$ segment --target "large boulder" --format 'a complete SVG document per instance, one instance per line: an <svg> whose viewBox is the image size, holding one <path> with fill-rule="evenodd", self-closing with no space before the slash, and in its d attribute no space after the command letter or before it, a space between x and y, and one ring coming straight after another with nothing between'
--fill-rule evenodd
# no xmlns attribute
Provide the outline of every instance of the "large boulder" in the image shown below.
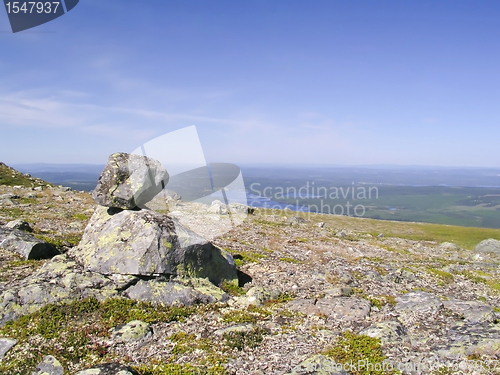
<svg viewBox="0 0 500 375"><path fill-rule="evenodd" d="M150 276L162 274L202 278L207 278L217 286L225 280L231 283L237 283L237 273L232 255L206 241L174 221L170 217L147 210L120 210L98 207L89 222L85 230L80 244L71 250L71 255L84 266L86 270L106 275L119 274Z"/></svg>
<svg viewBox="0 0 500 375"><path fill-rule="evenodd" d="M123 153L115 153L110 156L107 164L102 172L97 185L92 194L93 199L101 206L112 207L124 209L133 209L139 206L140 207L155 197L167 184L169 180L169 175L161 163L154 159L139 155Z"/></svg>
<svg viewBox="0 0 500 375"><path fill-rule="evenodd" d="M0 248L18 253L26 259L44 259L53 257L59 253L55 247L48 243L37 238L32 235L21 230L2 227L0 227Z"/></svg>
<svg viewBox="0 0 500 375"><path fill-rule="evenodd" d="M500 241L495 239L488 239L481 241L477 246L476 244L475 250L476 252L491 253L495 253L500 254Z"/></svg>

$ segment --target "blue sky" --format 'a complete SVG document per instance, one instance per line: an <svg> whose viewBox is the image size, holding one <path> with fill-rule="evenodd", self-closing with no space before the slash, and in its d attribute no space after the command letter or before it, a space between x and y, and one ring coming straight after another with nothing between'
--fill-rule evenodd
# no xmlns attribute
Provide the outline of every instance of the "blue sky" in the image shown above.
<svg viewBox="0 0 500 375"><path fill-rule="evenodd" d="M82 0L72 11L50 23L12 35L5 10L0 9L0 161L10 164L41 162L56 163L105 163L108 155L118 151L132 151L139 145L165 133L196 124L207 161L241 163L380 164L500 167L500 1L321 1L317 0L181 1Z"/></svg>

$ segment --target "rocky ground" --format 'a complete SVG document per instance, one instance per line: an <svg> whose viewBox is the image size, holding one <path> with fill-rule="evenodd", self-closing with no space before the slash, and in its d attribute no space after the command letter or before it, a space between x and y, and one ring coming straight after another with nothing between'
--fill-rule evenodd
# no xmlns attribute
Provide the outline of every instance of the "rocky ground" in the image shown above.
<svg viewBox="0 0 500 375"><path fill-rule="evenodd" d="M419 241L398 237L390 237L354 227L345 228L343 218L319 215L305 219L295 217L296 213L279 211L265 212L257 210L238 227L213 240L214 244L232 253L239 270L240 288L224 288L229 295L218 302L173 310L126 302L119 299L130 280L115 280L109 277L93 280L89 285L75 285L88 281L83 270L71 269L72 276L57 267L57 261L37 260L24 260L15 253L0 249L0 305L6 306L9 290L27 294L26 287L43 276L43 282L59 286L73 283L63 302L84 298L65 307L35 305L22 311L31 315L6 324L0 330L0 372L5 374L32 373L43 356L52 355L65 367L65 373L73 373L100 363L118 362L131 367L140 374L188 374L197 373L270 374L343 373L362 374L391 373L389 364L402 373L421 374L496 374L500 355L500 293L499 252L474 252L449 242ZM57 187L0 186L0 226L14 219L22 219L28 222L36 236L53 244L61 253L65 253L78 243L87 222L96 208L90 194ZM372 365L386 363L384 369L368 368L359 360L370 360ZM25 300L33 302L38 291L33 289ZM7 351L2 349L10 346L7 338L17 340L17 344Z"/></svg>

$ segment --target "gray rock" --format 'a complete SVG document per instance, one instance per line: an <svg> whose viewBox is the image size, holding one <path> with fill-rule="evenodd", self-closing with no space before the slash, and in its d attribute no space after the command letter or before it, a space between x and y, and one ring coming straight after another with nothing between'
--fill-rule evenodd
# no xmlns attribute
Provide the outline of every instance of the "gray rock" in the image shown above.
<svg viewBox="0 0 500 375"><path fill-rule="evenodd" d="M169 176L167 172L159 161L143 156L124 153L115 153L110 156L107 164L102 172L97 185L92 194L93 199L100 205L108 207L113 207L125 209L133 209L137 207L142 207L162 191L169 181Z"/></svg>
<svg viewBox="0 0 500 375"><path fill-rule="evenodd" d="M479 243L475 248L475 252L479 252L494 253L500 254L500 241L495 239L488 239Z"/></svg>
<svg viewBox="0 0 500 375"><path fill-rule="evenodd" d="M239 305L243 306L247 306L251 305L260 306L266 302L270 300L276 299L281 293L277 290L269 290L259 286L256 286L249 289L245 296L239 297L237 300Z"/></svg>
<svg viewBox="0 0 500 375"><path fill-rule="evenodd" d="M326 224L324 223L326 222L320 222L315 225L320 228L324 228Z"/></svg>
<svg viewBox="0 0 500 375"><path fill-rule="evenodd" d="M288 224L293 225L300 225L306 223L306 220L304 218L298 217L292 217L287 220L287 222Z"/></svg>
<svg viewBox="0 0 500 375"><path fill-rule="evenodd" d="M304 313L308 315L324 315L335 320L352 321L359 321L369 316L371 308L371 303L365 299L354 297L339 297L337 298L324 298L316 300L312 299L297 299L289 302L286 306L290 310Z"/></svg>
<svg viewBox="0 0 500 375"><path fill-rule="evenodd" d="M214 286L209 283L201 284L197 287L186 286L175 282L167 282L155 280L141 280L136 284L125 291L126 295L131 299L154 303L166 306L189 306L202 303L209 303L226 300L228 296L220 289Z"/></svg>
<svg viewBox="0 0 500 375"><path fill-rule="evenodd" d="M123 325L117 327L112 330L111 337L115 341L127 343L139 341L152 333L150 325L147 323L139 320L135 320Z"/></svg>
<svg viewBox="0 0 500 375"><path fill-rule="evenodd" d="M341 230L337 232L336 235L337 237L342 238L346 238L348 234L347 233L345 230Z"/></svg>
<svg viewBox="0 0 500 375"><path fill-rule="evenodd" d="M466 322L461 323L447 331L446 344L432 349L442 357L448 358L467 357L472 355L480 357L484 356L495 359L500 350L500 325L491 323L483 323L471 324Z"/></svg>
<svg viewBox="0 0 500 375"><path fill-rule="evenodd" d="M438 298L430 293L418 291L419 292L412 292L396 297L396 303L395 310L399 312L407 312L428 313L432 313L436 312L443 307L443 302Z"/></svg>
<svg viewBox="0 0 500 375"><path fill-rule="evenodd" d="M50 355L43 357L43 361L39 363L32 374L33 375L63 375L64 371L62 366L60 362L54 357Z"/></svg>
<svg viewBox="0 0 500 375"><path fill-rule="evenodd" d="M328 271L326 275L326 280L332 283L334 283L351 284L356 285L357 283L355 279L349 271L342 267L337 267L332 270Z"/></svg>
<svg viewBox="0 0 500 375"><path fill-rule="evenodd" d="M473 323L484 322L488 322L493 323L496 319L496 315L490 305L477 301L465 301L457 299L451 299L443 302L445 308L447 308L463 316L465 320L469 321Z"/></svg>
<svg viewBox="0 0 500 375"><path fill-rule="evenodd" d="M193 277L207 278L217 286L224 280L234 284L238 282L237 273L232 256L225 251L212 245L179 224L175 224L170 217L146 210L132 211L128 210L118 211L99 206L87 225L80 244L69 252L89 271L96 272L106 275L117 274L141 275L148 276L159 274L179 275Z"/></svg>
<svg viewBox="0 0 500 375"><path fill-rule="evenodd" d="M384 238L385 237L383 233L379 233L381 234L377 235L377 238Z"/></svg>
<svg viewBox="0 0 500 375"><path fill-rule="evenodd" d="M5 226L6 228L11 229L16 229L21 230L27 232L32 232L33 230L30 226L26 221L21 220L17 219L19 220L15 220L8 222Z"/></svg>
<svg viewBox="0 0 500 375"><path fill-rule="evenodd" d="M0 338L0 361L3 357L4 358L5 355L18 341L14 339L6 338Z"/></svg>
<svg viewBox="0 0 500 375"><path fill-rule="evenodd" d="M230 212L233 214L248 214L251 209L249 206L235 202L228 204Z"/></svg>
<svg viewBox="0 0 500 375"><path fill-rule="evenodd" d="M80 371L79 371L73 375L140 375L136 371L131 368L127 366L122 365L118 363L105 363L107 364L102 364L92 368Z"/></svg>
<svg viewBox="0 0 500 375"><path fill-rule="evenodd" d="M339 287L327 289L322 291L323 293L329 297L337 297L346 296L346 297L350 296L354 294L354 292L353 288L346 286L348 287Z"/></svg>
<svg viewBox="0 0 500 375"><path fill-rule="evenodd" d="M360 332L360 334L366 335L375 338L381 339L382 343L392 343L401 341L406 335L406 330L400 322L396 320L392 320L390 321L386 321L375 323Z"/></svg>
<svg viewBox="0 0 500 375"><path fill-rule="evenodd" d="M447 251L452 251L461 249L455 244L450 242L444 242L439 245L439 249Z"/></svg>
<svg viewBox="0 0 500 375"><path fill-rule="evenodd" d="M165 189L163 193L165 197L169 200L178 201L182 200L182 197L176 191Z"/></svg>
<svg viewBox="0 0 500 375"><path fill-rule="evenodd" d="M228 210L226 205L220 201L218 200L214 200L211 205L208 209L207 212L221 215L226 215L228 214Z"/></svg>
<svg viewBox="0 0 500 375"><path fill-rule="evenodd" d="M0 228L0 248L10 251L16 252L23 256L26 259L43 259L50 258L59 253L55 247L45 242L40 240L32 235L21 230L5 228Z"/></svg>
<svg viewBox="0 0 500 375"><path fill-rule="evenodd" d="M47 262L32 275L24 279L18 285L0 291L0 326L6 322L17 318L22 315L34 312L49 303L68 302L91 296L95 297L100 300L118 296L119 287L113 281L97 273L84 272L78 264L68 259L66 255L58 255Z"/></svg>

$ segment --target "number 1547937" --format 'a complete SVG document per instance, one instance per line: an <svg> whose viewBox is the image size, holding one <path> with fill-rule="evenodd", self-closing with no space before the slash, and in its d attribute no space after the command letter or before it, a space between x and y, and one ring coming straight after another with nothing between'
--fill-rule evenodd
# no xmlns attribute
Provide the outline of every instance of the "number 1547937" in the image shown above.
<svg viewBox="0 0 500 375"><path fill-rule="evenodd" d="M60 0L56 2L10 2L6 3L7 11L9 13L35 13L33 12L40 13L56 13L57 9L60 4Z"/></svg>

